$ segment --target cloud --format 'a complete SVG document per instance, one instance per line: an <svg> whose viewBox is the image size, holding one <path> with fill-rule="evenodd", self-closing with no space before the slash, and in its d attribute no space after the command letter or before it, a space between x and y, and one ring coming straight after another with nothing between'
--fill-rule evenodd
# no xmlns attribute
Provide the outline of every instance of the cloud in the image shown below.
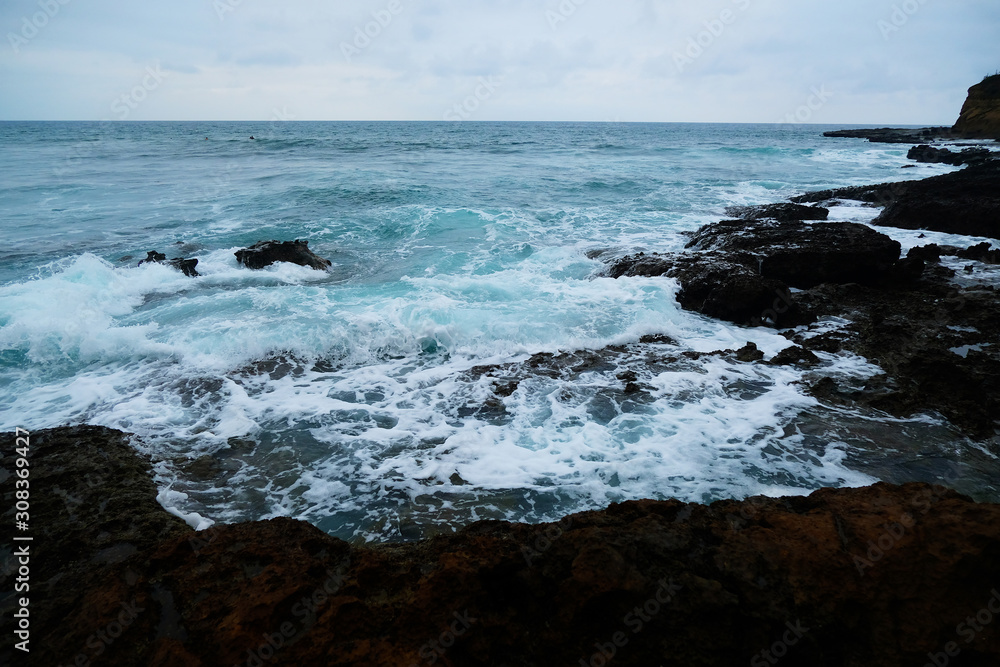
<svg viewBox="0 0 1000 667"><path fill-rule="evenodd" d="M100 119L116 96L135 87L147 67L160 66L169 76L130 117L172 119L268 119L273 107L288 108L298 119L440 119L444 110L473 94L481 77L503 77L504 85L475 111L480 120L591 120L772 122L806 98L814 86L826 85L837 94L812 120L833 123L951 123L957 115L967 87L1000 66L1000 49L995 30L1000 23L1000 4L990 0L945 3L939 0L843 0L835 4L786 0L421 0L351 0L335 3L307 0L275 4L249 0L175 0L170 3L122 3L110 0L71 0L36 27L37 0L10 0L0 7L0 28L5 36L0 53L0 119Z"/></svg>

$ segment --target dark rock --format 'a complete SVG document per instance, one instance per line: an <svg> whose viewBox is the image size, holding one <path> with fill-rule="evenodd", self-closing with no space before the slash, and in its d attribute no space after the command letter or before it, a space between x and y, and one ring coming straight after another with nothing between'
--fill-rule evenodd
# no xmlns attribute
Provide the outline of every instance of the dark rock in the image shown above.
<svg viewBox="0 0 1000 667"><path fill-rule="evenodd" d="M268 241L261 241L248 248L236 252L235 254L239 263L251 269L261 269L278 262L286 262L309 267L318 270L326 270L331 266L332 262L318 256L308 248L308 241L295 240L290 242Z"/></svg>
<svg viewBox="0 0 1000 667"><path fill-rule="evenodd" d="M911 283L919 280L922 276L926 266L925 261L918 257L909 257L901 259L894 264L888 276L888 280L900 283Z"/></svg>
<svg viewBox="0 0 1000 667"><path fill-rule="evenodd" d="M992 139L1000 140L1000 74L987 77L980 83L971 87L959 118L954 127L955 133L965 138Z"/></svg>
<svg viewBox="0 0 1000 667"><path fill-rule="evenodd" d="M801 320L801 315L794 303L786 285L781 281L763 277L756 270L716 252L672 255L644 254L619 259L609 267L609 275L616 278L628 276L663 276L675 278L682 286L676 298L683 308L735 323L756 326L767 322L777 326L792 326Z"/></svg>
<svg viewBox="0 0 1000 667"><path fill-rule="evenodd" d="M884 143L911 144L925 143L937 139L950 139L954 137L952 128L944 127L929 127L931 128L913 129L882 128L872 129L843 130L824 132L824 137L845 138L863 138L871 142Z"/></svg>
<svg viewBox="0 0 1000 667"><path fill-rule="evenodd" d="M909 229L924 229L948 233L1000 239L1000 159L982 163L971 165L960 171L922 180L847 188L810 193L792 198L797 203L823 202L833 199L851 199L886 207L872 224Z"/></svg>
<svg viewBox="0 0 1000 667"><path fill-rule="evenodd" d="M852 397L854 402L904 417L937 412L974 439L985 440L994 437L1000 423L1000 349L991 344L965 357L955 354L949 349L992 343L991 332L1000 331L1000 312L995 291L988 288L960 287L952 282L953 271L938 264L928 264L920 281L905 284L890 282L875 286L827 284L795 295L801 306L818 317L831 316L846 318L852 323L838 338L838 346L866 358L886 373L872 378L863 391ZM807 350L827 350L825 336L812 337L796 332L785 334Z"/></svg>
<svg viewBox="0 0 1000 667"><path fill-rule="evenodd" d="M910 188L886 206L885 210L874 220L872 224L909 229L925 229L954 234L1000 238L1000 161L995 160L977 165L971 165L962 171L920 181L919 186Z"/></svg>
<svg viewBox="0 0 1000 667"><path fill-rule="evenodd" d="M991 264L1000 264L1000 249L993 249L990 243L985 242L957 252L956 256L962 259L969 259Z"/></svg>
<svg viewBox="0 0 1000 667"><path fill-rule="evenodd" d="M157 263L167 265L181 271L185 276L194 277L200 276L195 267L199 264L197 259L191 259L175 258L167 261L165 254L155 251L148 251L146 259L139 262L140 266L145 263Z"/></svg>
<svg viewBox="0 0 1000 667"><path fill-rule="evenodd" d="M166 259L166 255L162 253L155 251L148 251L147 256L145 260L140 261L140 265L144 263L163 263Z"/></svg>
<svg viewBox="0 0 1000 667"><path fill-rule="evenodd" d="M421 664L427 654L453 665L570 665L585 662L620 635L614 665L742 665L797 627L801 635L786 659L790 665L890 666L921 663L957 639L955 623L986 607L994 593L1000 550L1000 506L975 502L944 487L917 484L817 491L807 497L720 501L707 506L675 501L634 501L540 525L485 521L421 543L368 547L332 538L307 523L285 518L213 528L197 534L158 507L148 470L116 432L94 428L81 439L66 430L35 434L50 446L32 453L32 475L46 489L77 489L85 474L98 473L101 463L117 462L81 516L77 503L54 492L38 494L48 504L32 548L31 647L36 664L80 664L99 656L104 663L123 666L256 664L265 647L268 664L368 666ZM1000 661L1000 634L987 629L961 651L973 665ZM87 642L122 614L123 605L137 611L111 642ZM621 619L639 619L634 609L645 609L642 633ZM11 641L0 648L0 661L13 665ZM13 609L14 595L0 601L5 618ZM102 544L129 544L111 554ZM871 551L880 542L891 542L891 550Z"/></svg>
<svg viewBox="0 0 1000 667"><path fill-rule="evenodd" d="M764 352L760 351L755 343L749 342L735 353L738 361L750 363L751 362L760 361L764 359Z"/></svg>
<svg viewBox="0 0 1000 667"><path fill-rule="evenodd" d="M918 145L909 150L907 157L922 163L941 163L956 166L977 163L992 159L994 154L986 148L968 148L958 153L944 148L940 149L925 145Z"/></svg>
<svg viewBox="0 0 1000 667"><path fill-rule="evenodd" d="M829 213L828 209L816 206L808 206L790 203L781 203L757 206L738 206L726 208L726 213L740 219L747 220L753 220L770 219L782 222L803 221L807 220L824 221L828 219Z"/></svg>
<svg viewBox="0 0 1000 667"><path fill-rule="evenodd" d="M661 344L674 346L678 345L676 340L666 335L660 334L652 334L650 335L645 335L641 337L639 342L645 344Z"/></svg>
<svg viewBox="0 0 1000 667"><path fill-rule="evenodd" d="M750 221L724 221L701 228L688 244L689 248L724 252L750 266L759 266L759 272L763 278L781 281L793 287L805 289L825 282L848 283L872 283L884 278L900 255L900 244L867 226L854 223L821 223Z"/></svg>
<svg viewBox="0 0 1000 667"><path fill-rule="evenodd" d="M820 363L820 359L812 352L800 346L793 346L783 350L774 356L768 363L779 366L786 365L793 365L805 367L810 367Z"/></svg>
<svg viewBox="0 0 1000 667"><path fill-rule="evenodd" d="M185 276L194 277L200 276L196 269L198 263L198 259L186 259L176 258L168 262L169 265L183 272Z"/></svg>
<svg viewBox="0 0 1000 667"><path fill-rule="evenodd" d="M925 246L915 247L910 249L907 254L907 258L922 260L927 263L936 263L940 261L941 254L941 247L936 244L930 244Z"/></svg>

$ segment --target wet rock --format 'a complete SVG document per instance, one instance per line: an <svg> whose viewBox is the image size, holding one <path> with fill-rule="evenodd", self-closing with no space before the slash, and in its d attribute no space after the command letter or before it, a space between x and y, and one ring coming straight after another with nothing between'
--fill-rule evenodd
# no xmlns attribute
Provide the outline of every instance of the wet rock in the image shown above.
<svg viewBox="0 0 1000 667"><path fill-rule="evenodd" d="M818 491L807 497L721 501L708 506L669 501L634 501L568 517L556 524L533 525L486 521L419 543L366 547L332 538L307 523L285 518L213 528L196 534L157 506L148 468L121 460L135 455L119 433L93 428L82 441L66 430L37 435L60 448L34 452L32 472L51 484L57 474L68 483L101 466L87 458L103 452L120 461L101 496L99 524L78 525L57 506L47 513L50 534L33 544L33 575L59 578L53 590L32 591L32 649L39 664L81 663L99 657L87 639L131 608L116 641L101 643L100 660L120 666L268 664L369 666L422 664L428 655L453 665L568 665L588 661L617 636L616 666L745 664L796 628L797 640L786 658L790 664L870 666L918 664L956 639L955 622L986 607L995 593L1000 547L1000 506L976 503L944 487L916 484ZM986 630L962 651L974 665L1000 661L1000 634ZM106 561L94 527L111 546L124 538L132 545ZM9 642L0 651L0 660L11 661ZM0 602L6 616L13 598Z"/></svg>
<svg viewBox="0 0 1000 667"><path fill-rule="evenodd" d="M616 278L635 276L664 276L677 279L681 286L677 299L683 308L735 323L756 326L767 323L777 326L792 326L802 318L784 282L761 276L758 271L721 253L692 253L672 255L644 254L621 258L609 266L609 275Z"/></svg>
<svg viewBox="0 0 1000 667"><path fill-rule="evenodd" d="M763 360L765 355L762 351L760 351L755 343L748 342L744 347L736 351L736 357L738 361L745 362L753 362Z"/></svg>
<svg viewBox="0 0 1000 667"><path fill-rule="evenodd" d="M925 246L915 247L910 249L907 254L907 258L918 259L922 260L926 263L938 263L942 254L942 250L940 246L936 244L930 244Z"/></svg>
<svg viewBox="0 0 1000 667"><path fill-rule="evenodd" d="M921 163L940 163L955 166L977 163L992 159L995 155L986 148L967 148L958 153L945 148L937 148L927 145L918 145L909 150L907 157Z"/></svg>
<svg viewBox="0 0 1000 667"><path fill-rule="evenodd" d="M792 346L781 351L772 358L769 363L776 366L791 365L806 367L814 366L820 363L820 359L812 352L800 346Z"/></svg>
<svg viewBox="0 0 1000 667"><path fill-rule="evenodd" d="M295 240L287 242L271 241L261 241L248 248L236 252L235 254L239 263L251 269L261 269L278 262L286 262L308 267L318 270L326 270L333 264L329 260L319 257L308 248L308 241Z"/></svg>
<svg viewBox="0 0 1000 667"><path fill-rule="evenodd" d="M1000 264L1000 249L993 249L992 244L984 242L982 243L957 252L956 256L962 259L969 259L978 261L989 264Z"/></svg>
<svg viewBox="0 0 1000 667"><path fill-rule="evenodd" d="M828 220L829 210L818 206L808 206L790 203L779 203L756 206L738 206L726 208L726 214L744 220L752 220L771 219L781 222L804 221L808 220L823 221Z"/></svg>
<svg viewBox="0 0 1000 667"><path fill-rule="evenodd" d="M918 257L909 257L901 259L895 263L887 277L889 281L900 283L913 283L919 280L922 276L926 266L925 261Z"/></svg>
<svg viewBox="0 0 1000 667"><path fill-rule="evenodd" d="M762 278L777 280L796 288L808 288L825 282L846 283L873 283L885 278L900 255L900 244L867 226L854 223L822 223L749 221L725 221L700 228L688 244L688 248L722 252L746 265L757 267Z"/></svg>
<svg viewBox="0 0 1000 667"><path fill-rule="evenodd" d="M950 281L954 272L938 264L929 264L919 281L907 284L888 283L877 286L827 284L795 295L802 305L818 316L834 316L848 319L852 324L838 339L840 347L865 357L886 373L870 380L864 391L854 396L852 400L905 418L930 412L942 415L972 438L985 441L995 436L1000 424L1000 351L996 345L983 346L981 351L961 358L949 349L991 343L988 332L1000 331L1000 311L995 290L981 287L962 288ZM824 336L808 337L798 332L789 335L798 345L811 350L823 350Z"/></svg>
<svg viewBox="0 0 1000 667"><path fill-rule="evenodd" d="M677 341L669 336L661 334L653 334L649 335L643 335L638 342L645 344L655 344L676 346L678 345Z"/></svg>
<svg viewBox="0 0 1000 667"><path fill-rule="evenodd" d="M889 203L872 224L909 229L925 229L947 233L996 238L1000 238L1000 159L981 164L969 166L965 170L921 181L919 186L910 189Z"/></svg>
<svg viewBox="0 0 1000 667"><path fill-rule="evenodd" d="M823 202L834 198L851 199L886 207L872 224L909 229L924 229L948 233L1000 239L1000 160L992 160L979 164L971 165L960 171L921 180L847 188L810 193L792 198L797 203Z"/></svg>
<svg viewBox="0 0 1000 667"><path fill-rule="evenodd" d="M139 262L140 266L145 263L157 263L167 265L181 271L185 276L194 277L200 276L195 267L199 264L197 259L191 259L175 258L167 261L165 254L155 251L148 251L146 259Z"/></svg>
<svg viewBox="0 0 1000 667"><path fill-rule="evenodd" d="M870 129L843 130L824 132L824 137L843 138L861 138L877 143L916 144L936 140L953 138L952 128L946 127L928 127L930 128L912 129L884 128Z"/></svg>

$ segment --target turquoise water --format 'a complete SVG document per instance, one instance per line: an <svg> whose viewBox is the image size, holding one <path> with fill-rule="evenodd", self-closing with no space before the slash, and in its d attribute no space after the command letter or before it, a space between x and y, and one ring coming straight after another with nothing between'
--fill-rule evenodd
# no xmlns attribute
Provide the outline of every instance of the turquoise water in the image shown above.
<svg viewBox="0 0 1000 667"><path fill-rule="evenodd" d="M637 402L622 397L616 369L598 369L573 377L526 377L509 396L492 397L492 380L470 371L478 365L519 363L535 353L597 349L636 342L645 334L668 334L678 342L662 353L729 348L753 341L771 355L788 343L768 329L742 329L679 310L669 279L604 279L593 251L678 250L683 233L723 217L727 205L770 202L807 190L900 179L950 170L929 164L904 172L906 147L824 139L818 126L626 124L440 123L1 123L0 217L5 243L0 255L0 421L5 429L94 422L139 434L138 447L154 456L162 503L196 525L283 515L302 517L340 537L363 539L415 537L485 517L536 521L629 498L674 496L689 500L805 492L823 485L856 485L875 481L858 453L871 438L815 427L817 402L801 393L801 372L711 359L661 372L639 369L650 398ZM329 273L284 264L255 272L237 266L233 252L262 239L298 239L335 264ZM136 266L149 249L199 260L197 279L158 265ZM830 356L823 372L861 378L876 371L859 359ZM930 419L909 424L919 438L955 438ZM621 358L626 366L644 354L635 350Z"/></svg>

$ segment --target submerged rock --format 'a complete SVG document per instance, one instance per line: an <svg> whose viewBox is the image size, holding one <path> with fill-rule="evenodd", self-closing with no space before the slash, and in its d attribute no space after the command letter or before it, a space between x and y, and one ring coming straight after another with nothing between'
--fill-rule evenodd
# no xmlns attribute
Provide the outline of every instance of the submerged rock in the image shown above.
<svg viewBox="0 0 1000 667"><path fill-rule="evenodd" d="M120 666L265 664L371 666L424 664L430 659L452 665L574 665L613 653L615 666L765 664L764 652L778 645L788 665L891 666L922 663L960 639L955 624L1000 600L996 579L1000 552L1000 505L978 504L944 487L917 484L817 491L807 497L750 499L701 505L675 501L633 501L539 525L486 521L419 543L358 547L328 536L309 524L287 518L211 528L198 534L158 507L148 467L137 459L124 434L102 428L60 429L32 434L44 447L33 452L32 475L54 492L39 495L46 534L32 545L32 645L38 664L81 664L97 659ZM987 627L960 650L969 664L993 664L1000 660L1000 634ZM104 476L100 492L75 500L86 473ZM109 626L113 642L87 641ZM12 660L11 642L0 648L0 661ZM5 617L15 601L10 595L0 603ZM129 544L110 558L106 545Z"/></svg>
<svg viewBox="0 0 1000 667"><path fill-rule="evenodd" d="M294 240L296 241L282 242L273 241L261 241L248 248L236 252L235 254L239 263L251 269L261 269L278 262L286 262L309 267L318 270L326 270L331 266L332 262L317 255L308 248L308 241Z"/></svg>
<svg viewBox="0 0 1000 667"><path fill-rule="evenodd" d="M185 276L194 277L200 276L195 267L199 264L197 259L193 259L175 258L167 261L165 254L155 251L148 251L146 259L139 262L140 266L145 263L157 263L167 265L183 272Z"/></svg>

